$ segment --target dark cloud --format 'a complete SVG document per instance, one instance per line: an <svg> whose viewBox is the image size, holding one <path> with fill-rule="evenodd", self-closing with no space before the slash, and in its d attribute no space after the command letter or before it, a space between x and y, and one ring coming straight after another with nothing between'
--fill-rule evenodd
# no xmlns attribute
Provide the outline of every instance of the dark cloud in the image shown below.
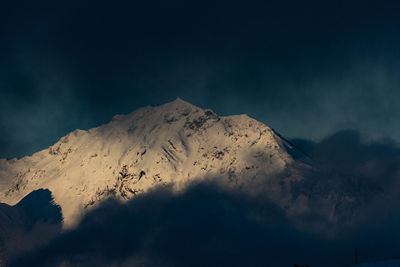
<svg viewBox="0 0 400 267"><path fill-rule="evenodd" d="M143 105L164 103L179 96L197 105L213 109L222 114L246 113L270 125L287 137L301 137L317 140L339 129L353 127L373 137L388 136L399 139L400 130L397 126L399 111L397 103L399 81L397 73L399 54L399 37L398 2L358 1L347 2L339 1L278 2L260 1L245 5L239 1L197 2L172 1L167 4L161 1L120 3L109 4L106 0L83 4L79 1L40 1L32 4L27 1L16 1L5 4L1 11L0 44L0 126L0 156L9 157L26 155L48 146L69 131L79 128L89 128L108 121L117 113L127 113Z"/></svg>
<svg viewBox="0 0 400 267"><path fill-rule="evenodd" d="M341 177L345 177L356 178L366 180L376 184L385 189L386 193L391 192L397 188L395 185L399 182L400 168L400 149L397 142L392 139L382 139L373 141L365 140L358 131L352 130L342 130L318 142L302 139L295 139L291 140L293 144L300 148L309 158L317 171L328 172Z"/></svg>
<svg viewBox="0 0 400 267"><path fill-rule="evenodd" d="M280 266L291 266L294 261L322 261L322 255L315 257L313 253L327 253L327 247L316 248L315 243L322 240L311 233L304 234L298 231L279 208L266 200L252 199L238 194L223 192L214 185L198 185L182 194L176 195L167 190L158 190L136 198L125 204L109 200L87 215L76 229L65 233L45 247L17 259L11 266L18 265L24 266L29 265L52 266L62 263L74 266L107 266L114 264L125 266L140 265L149 266L202 266L206 265L217 266L267 265Z"/></svg>
<svg viewBox="0 0 400 267"><path fill-rule="evenodd" d="M332 237L325 234L316 234L311 227L297 226L297 218L290 218L278 207L264 198L252 198L236 192L226 192L211 184L201 184L191 188L182 194L177 195L166 189L159 189L140 196L124 204L111 200L104 202L101 206L87 214L76 229L65 232L48 244L30 252L20 255L11 262L9 266L56 266L62 263L66 266L220 266L291 266L295 263L308 264L312 266L337 266L349 264L354 261L353 253L355 248L359 249L361 261L390 258L398 255L396 244L400 238L397 226L398 216L389 220L384 218L378 222L367 222L361 227L343 228Z"/></svg>
<svg viewBox="0 0 400 267"><path fill-rule="evenodd" d="M391 139L384 139L372 141L364 138L357 130L342 130L318 142L302 139L291 140L292 143L303 151L305 156L300 159L312 164L313 168L304 175L307 179L294 183L292 193L296 196L303 194L309 196L315 203L319 203L325 199L329 199L337 204L334 211L342 223L363 224L372 219L383 217L398 216L392 213L399 207L400 159L400 149L398 143Z"/></svg>

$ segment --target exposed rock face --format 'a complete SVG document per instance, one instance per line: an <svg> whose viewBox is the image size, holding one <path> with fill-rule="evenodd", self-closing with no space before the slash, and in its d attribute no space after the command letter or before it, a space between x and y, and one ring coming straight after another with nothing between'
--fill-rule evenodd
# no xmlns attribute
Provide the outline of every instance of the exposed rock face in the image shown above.
<svg viewBox="0 0 400 267"><path fill-rule="evenodd" d="M310 167L306 164L294 159L293 155L301 153L267 126L245 115L231 116L219 116L211 110L204 110L178 99L162 106L141 108L131 114L115 116L110 123L86 131L76 130L63 137L55 144L49 148L22 159L0 160L0 201L12 205L34 190L41 188L49 189L53 194L55 203L62 208L65 228L74 225L83 213L104 199L110 197L126 200L157 186L170 185L177 191L184 189L188 184L206 179L214 180L226 188L236 188L251 194L265 194L280 206L293 213L300 212L308 207L306 194L293 196L292 184L297 184L304 179L302 173Z"/></svg>

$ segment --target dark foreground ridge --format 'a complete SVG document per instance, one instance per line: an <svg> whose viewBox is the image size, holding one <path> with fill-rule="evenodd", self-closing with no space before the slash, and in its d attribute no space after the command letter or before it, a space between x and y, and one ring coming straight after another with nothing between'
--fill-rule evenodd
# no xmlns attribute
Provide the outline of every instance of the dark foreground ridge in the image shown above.
<svg viewBox="0 0 400 267"><path fill-rule="evenodd" d="M50 191L46 189L39 189L29 194L13 207L0 202L0 263L5 261L24 251L28 251L51 240L51 238L57 235L61 232L62 215L59 207L53 203L53 199Z"/></svg>

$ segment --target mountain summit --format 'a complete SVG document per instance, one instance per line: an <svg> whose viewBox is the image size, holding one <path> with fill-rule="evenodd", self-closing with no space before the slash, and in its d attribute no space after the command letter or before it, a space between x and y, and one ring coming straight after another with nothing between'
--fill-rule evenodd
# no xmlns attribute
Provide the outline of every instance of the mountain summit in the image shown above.
<svg viewBox="0 0 400 267"><path fill-rule="evenodd" d="M220 116L211 110L197 107L178 98L174 101L160 106L146 106L126 115L116 115L109 123L86 131L77 129L63 137L51 147L21 159L0 159L0 201L13 206L31 192L40 188L49 189L53 194L54 202L61 207L64 221L64 227L69 227L75 224L86 210L90 209L103 200L112 197L125 201L158 186L169 186L178 192L192 183L208 180L215 182L226 188L238 189L249 194L266 193L274 202L290 211L299 210L298 206L287 204L293 200L291 184L302 180L301 171L309 167L305 163L295 160L294 155L300 152L270 128L246 115Z"/></svg>

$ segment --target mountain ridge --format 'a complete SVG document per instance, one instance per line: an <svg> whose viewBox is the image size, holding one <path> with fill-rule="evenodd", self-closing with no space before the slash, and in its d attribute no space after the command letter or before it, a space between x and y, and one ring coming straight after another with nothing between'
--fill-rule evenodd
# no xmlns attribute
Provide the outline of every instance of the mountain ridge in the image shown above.
<svg viewBox="0 0 400 267"><path fill-rule="evenodd" d="M145 106L125 115L115 115L110 122L88 130L76 130L68 134L48 148L23 158L10 160L0 159L0 201L13 206L30 192L42 188L50 190L54 198L54 202L62 208L64 228L73 227L86 212L109 197L125 201L160 186L171 186L175 192L180 192L193 183L211 181L228 190L238 190L251 195L265 195L291 215L307 212L310 208L312 199L303 187L307 184L304 173L311 171L313 167L295 156L303 153L268 126L246 115L220 116L210 109L201 109L179 98L174 101L158 106ZM326 213L332 215L335 207L325 195L321 202L328 206ZM329 187L322 194L331 194Z"/></svg>

